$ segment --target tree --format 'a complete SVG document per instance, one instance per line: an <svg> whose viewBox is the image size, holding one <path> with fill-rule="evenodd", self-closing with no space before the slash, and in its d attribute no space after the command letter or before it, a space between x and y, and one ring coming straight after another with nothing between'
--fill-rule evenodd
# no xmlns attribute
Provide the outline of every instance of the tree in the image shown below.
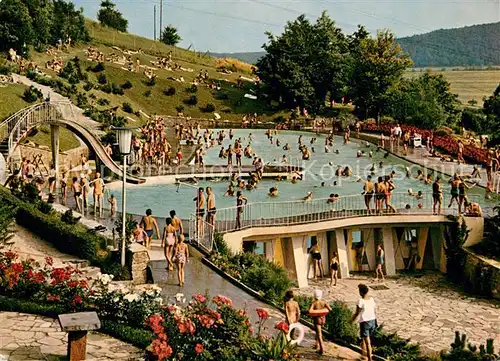
<svg viewBox="0 0 500 361"><path fill-rule="evenodd" d="M100 8L97 14L97 18L101 24L108 27L113 28L122 32L127 32L128 22L119 11L115 8L115 4L109 0L103 0L100 5Z"/></svg>
<svg viewBox="0 0 500 361"><path fill-rule="evenodd" d="M277 37L268 32L268 41L263 47L267 52L257 63L257 74L263 82L264 86L262 92L267 94L269 100L277 102L282 108L294 108L298 106L316 112L324 107L326 95L330 92L330 98L337 98L343 95L346 83L345 60L344 56L347 51L347 39L331 18L324 12L313 25L303 14L292 22L288 22L283 33Z"/></svg>
<svg viewBox="0 0 500 361"><path fill-rule="evenodd" d="M490 134L490 144L500 144L500 83L491 96L484 100L483 109L484 113L486 116L486 121L483 126L483 132Z"/></svg>
<svg viewBox="0 0 500 361"><path fill-rule="evenodd" d="M412 61L396 42L394 34L387 30L382 31L378 31L376 38L364 38L358 39L359 45L356 52L351 52L351 60L352 64L351 71L349 78L350 92L350 98L353 100L359 114L364 117L368 117L373 116L378 117L387 99L389 90L396 85L401 78L405 70L412 65Z"/></svg>
<svg viewBox="0 0 500 361"><path fill-rule="evenodd" d="M182 39L179 35L177 29L172 25L167 25L163 30L161 35L160 36L160 41L168 45L174 46L178 44Z"/></svg>
<svg viewBox="0 0 500 361"><path fill-rule="evenodd" d="M51 32L52 38L52 44L56 43L60 39L65 40L67 36L71 36L72 43L85 42L91 40L85 25L85 20L83 14L83 7L77 10L73 3L62 0L53 1L54 6L53 19L53 27Z"/></svg>
<svg viewBox="0 0 500 361"><path fill-rule="evenodd" d="M32 19L30 16L29 9L22 0L2 0L0 3L0 50L8 50L9 48L13 48L19 52L23 49L24 44L32 44L35 37Z"/></svg>

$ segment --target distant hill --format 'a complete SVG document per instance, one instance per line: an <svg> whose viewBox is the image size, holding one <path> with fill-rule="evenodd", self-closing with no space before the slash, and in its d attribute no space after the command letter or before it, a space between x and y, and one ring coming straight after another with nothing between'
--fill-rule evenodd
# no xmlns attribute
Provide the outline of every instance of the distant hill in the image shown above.
<svg viewBox="0 0 500 361"><path fill-rule="evenodd" d="M237 59L250 64L256 64L256 63L260 57L261 57L266 53L263 51L259 52L253 52L231 53L210 53L211 56L218 58L232 58Z"/></svg>
<svg viewBox="0 0 500 361"><path fill-rule="evenodd" d="M397 39L404 50L409 53L414 62L414 67L445 67L468 66L477 66L500 65L500 22L495 23L483 24L451 29L442 29L423 34ZM260 52L224 53L211 53L210 55L219 58L234 58L251 64L255 64L259 58L263 56L266 52Z"/></svg>
<svg viewBox="0 0 500 361"><path fill-rule="evenodd" d="M500 22L495 23L483 24L451 29L442 29L423 34L397 39L404 50L409 53L415 64L415 67L435 67L468 66L500 65Z"/></svg>

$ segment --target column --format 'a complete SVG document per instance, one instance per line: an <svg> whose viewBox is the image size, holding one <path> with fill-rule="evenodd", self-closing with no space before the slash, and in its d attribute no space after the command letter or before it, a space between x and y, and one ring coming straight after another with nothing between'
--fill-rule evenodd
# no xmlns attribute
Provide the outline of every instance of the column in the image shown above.
<svg viewBox="0 0 500 361"><path fill-rule="evenodd" d="M350 278L349 271L349 256L343 229L335 229L335 233L336 251L338 256L339 264L339 278Z"/></svg>
<svg viewBox="0 0 500 361"><path fill-rule="evenodd" d="M51 144L52 158L52 162L55 168L56 174L56 186L57 188L59 177L59 164L58 160L59 156L59 126L51 123L50 127L51 131Z"/></svg>
<svg viewBox="0 0 500 361"><path fill-rule="evenodd" d="M386 227L382 229L383 247L385 255L385 259L386 275L391 276L396 275L396 265L394 247L393 235L392 228Z"/></svg>
<svg viewBox="0 0 500 361"><path fill-rule="evenodd" d="M303 240L303 236L292 236L293 256L294 262L297 279L298 287L303 288L308 287L307 272L307 262L304 256L303 245L302 246Z"/></svg>
<svg viewBox="0 0 500 361"><path fill-rule="evenodd" d="M317 240L321 250L322 258L321 262L323 266L323 269L325 273L325 275L329 275L330 273L329 267L330 257L328 246L327 238L326 236L326 232L321 232L317 234Z"/></svg>

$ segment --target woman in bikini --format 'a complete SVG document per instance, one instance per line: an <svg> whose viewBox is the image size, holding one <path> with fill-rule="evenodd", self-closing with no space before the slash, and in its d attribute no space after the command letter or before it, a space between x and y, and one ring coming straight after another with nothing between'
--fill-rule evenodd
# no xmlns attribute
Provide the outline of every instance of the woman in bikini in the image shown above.
<svg viewBox="0 0 500 361"><path fill-rule="evenodd" d="M174 258L177 265L177 271L179 283L179 286L183 286L185 282L185 265L189 260L189 250L188 246L184 242L184 235L179 236L179 241L175 248L175 254Z"/></svg>
<svg viewBox="0 0 500 361"><path fill-rule="evenodd" d="M168 217L166 220L166 226L165 224L162 240L162 245L164 245L164 251L165 257L168 263L167 269L172 272L174 264L172 259L172 255L177 238L176 235L176 231L175 227L172 223L172 218Z"/></svg>
<svg viewBox="0 0 500 361"><path fill-rule="evenodd" d="M332 283L335 287L337 284L338 274L338 270L339 266L337 253L335 252L333 252L330 264L331 276L330 288L332 285Z"/></svg>
<svg viewBox="0 0 500 361"><path fill-rule="evenodd" d="M314 281L317 281L318 273L320 274L320 278L323 278L323 267L321 261L321 254L319 245L316 242L311 248L309 252L310 253L313 260L314 272Z"/></svg>

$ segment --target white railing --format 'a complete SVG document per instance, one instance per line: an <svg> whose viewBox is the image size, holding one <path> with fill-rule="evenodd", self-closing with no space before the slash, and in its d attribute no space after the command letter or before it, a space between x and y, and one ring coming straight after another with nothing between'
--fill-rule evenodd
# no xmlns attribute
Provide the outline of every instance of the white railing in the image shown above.
<svg viewBox="0 0 500 361"><path fill-rule="evenodd" d="M189 237L191 241L195 241L196 243L207 251L211 253L214 249L217 250L217 248L214 237L215 235L215 229L214 225L210 224L203 219L192 215L189 220Z"/></svg>
<svg viewBox="0 0 500 361"><path fill-rule="evenodd" d="M375 196L370 201L370 213L365 204L365 197L361 195L341 196L337 201L329 203L327 198L304 201L271 202L249 203L239 208L235 206L230 208L218 209L215 218L214 226L205 226L205 220L193 214L190 219L190 238L201 242L205 242L204 238L207 232L224 233L255 227L286 226L357 217L388 215L433 215L433 194L425 193L421 197L411 196L406 193L392 193L390 203L394 208L387 207L384 200L382 210L375 212ZM459 214L456 202L449 209L450 195L445 193L441 206L441 214L457 216ZM467 198L471 201L479 203L479 195L468 195Z"/></svg>

